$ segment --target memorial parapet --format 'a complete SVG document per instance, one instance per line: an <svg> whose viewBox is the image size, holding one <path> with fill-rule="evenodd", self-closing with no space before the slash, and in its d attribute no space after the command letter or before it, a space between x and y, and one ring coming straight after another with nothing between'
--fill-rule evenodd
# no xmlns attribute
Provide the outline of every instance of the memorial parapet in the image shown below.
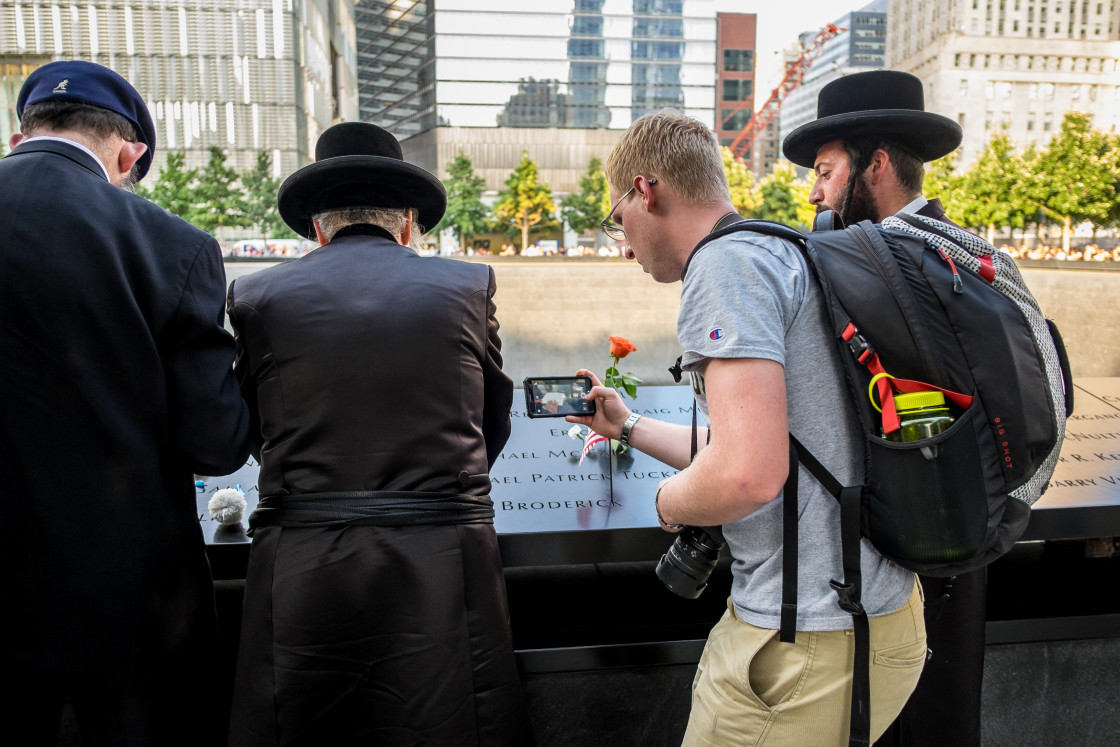
<svg viewBox="0 0 1120 747"><path fill-rule="evenodd" d="M659 481L678 472L636 450L611 455L605 443L593 447L581 465L579 459L584 442L568 437L569 424L563 418L531 419L515 407L510 439L491 472L495 522L506 567L657 560L673 539L659 528L652 500ZM1120 378L1088 378L1075 381L1075 413L1067 423L1067 437L1051 485L1034 508L1024 540L1075 539L1120 535ZM210 519L206 504L218 489L238 486L246 495L249 514L257 503L257 464L252 461L233 475L202 479L197 498L199 516L216 578L243 578L249 540L242 526L223 527ZM681 425L691 423L693 400L689 386L644 386L630 405L635 411Z"/></svg>
<svg viewBox="0 0 1120 747"><path fill-rule="evenodd" d="M1047 490L1033 508L1024 540L1068 539L1120 536L1120 378L1083 378L1074 381L1075 411L1066 424L1067 431L1059 462Z"/></svg>

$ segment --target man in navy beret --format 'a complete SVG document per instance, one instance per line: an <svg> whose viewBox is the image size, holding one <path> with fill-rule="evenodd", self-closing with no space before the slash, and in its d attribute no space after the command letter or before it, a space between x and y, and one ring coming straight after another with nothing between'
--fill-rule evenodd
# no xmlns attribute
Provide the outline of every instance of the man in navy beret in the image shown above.
<svg viewBox="0 0 1120 747"><path fill-rule="evenodd" d="M202 683L217 632L213 588L198 519L193 474L225 475L242 465L248 453L249 416L232 373L234 342L223 326L224 268L215 239L127 190L148 172L155 148L154 124L140 95L117 72L89 62L60 60L38 68L28 77L16 101L21 132L11 137L12 152L0 161L0 408L0 561L5 581L0 586L0 666L7 694L0 702L0 721L11 744L55 745L63 706L69 700L87 745L209 745L204 707L215 697Z"/></svg>

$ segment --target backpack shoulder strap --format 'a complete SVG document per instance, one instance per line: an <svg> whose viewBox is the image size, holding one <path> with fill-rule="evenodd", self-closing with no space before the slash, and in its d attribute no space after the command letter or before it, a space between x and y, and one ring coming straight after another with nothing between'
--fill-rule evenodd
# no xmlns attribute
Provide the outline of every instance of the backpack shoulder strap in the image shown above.
<svg viewBox="0 0 1120 747"><path fill-rule="evenodd" d="M746 232L774 236L788 240L797 244L801 247L805 248L805 236L797 230L783 224L771 221L752 219L743 219L710 233L700 240L691 252L682 269L681 277L683 279L693 258L702 249L716 239L735 233Z"/></svg>
<svg viewBox="0 0 1120 747"><path fill-rule="evenodd" d="M818 213L814 219L813 232L836 230L841 230L845 227L843 221L838 213L832 210L826 210Z"/></svg>
<svg viewBox="0 0 1120 747"><path fill-rule="evenodd" d="M798 243L804 243L805 235L791 227L784 224L772 221L757 219L745 219L729 225L710 234L700 244L706 244L717 238L734 233L745 232L750 232L779 237Z"/></svg>
<svg viewBox="0 0 1120 747"><path fill-rule="evenodd" d="M855 647L849 742L850 747L867 745L869 741L870 719L870 675L869 620L862 603L862 582L860 542L862 519L862 485L844 486L790 433L791 465L783 495L783 552L783 597L780 641L793 642L792 632L787 633L787 627L795 627L797 582L796 575L796 550L790 552L789 545L797 546L797 463L801 463L840 503L843 581L830 579L829 584L837 595L840 608L853 616ZM786 621L791 614L794 622Z"/></svg>

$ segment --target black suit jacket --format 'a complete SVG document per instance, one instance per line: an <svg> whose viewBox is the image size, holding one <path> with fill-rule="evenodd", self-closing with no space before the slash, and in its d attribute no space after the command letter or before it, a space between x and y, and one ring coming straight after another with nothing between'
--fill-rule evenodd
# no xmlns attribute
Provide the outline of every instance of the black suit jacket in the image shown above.
<svg viewBox="0 0 1120 747"><path fill-rule="evenodd" d="M917 211L918 215L929 217L954 226L961 229L960 225L949 219L939 199L934 198L928 200L926 205Z"/></svg>
<svg viewBox="0 0 1120 747"><path fill-rule="evenodd" d="M5 579L0 585L0 668L10 662L53 673L125 685L208 642L215 629L212 585L196 508L193 474L227 474L242 464L248 453L248 415L233 376L234 341L223 326L224 267L213 238L148 201L109 184L99 164L73 145L30 139L0 161L0 397L0 565Z"/></svg>
<svg viewBox="0 0 1120 747"><path fill-rule="evenodd" d="M377 227L357 226L345 229L332 242L295 261L237 279L229 288L227 308L240 345L236 371L260 435L260 491L263 496L358 490L422 491L488 495L490 487L489 471L509 436L512 382L503 372L494 302L495 278L490 266L419 256Z"/></svg>

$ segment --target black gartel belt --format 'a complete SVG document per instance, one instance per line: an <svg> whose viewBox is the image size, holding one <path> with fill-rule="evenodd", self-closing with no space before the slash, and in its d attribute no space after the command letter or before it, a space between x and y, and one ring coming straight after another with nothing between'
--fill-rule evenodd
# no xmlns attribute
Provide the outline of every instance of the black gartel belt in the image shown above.
<svg viewBox="0 0 1120 747"><path fill-rule="evenodd" d="M304 527L341 526L397 526L493 523L495 512L489 496L413 491L341 491L262 497L249 519L250 529L263 526Z"/></svg>

